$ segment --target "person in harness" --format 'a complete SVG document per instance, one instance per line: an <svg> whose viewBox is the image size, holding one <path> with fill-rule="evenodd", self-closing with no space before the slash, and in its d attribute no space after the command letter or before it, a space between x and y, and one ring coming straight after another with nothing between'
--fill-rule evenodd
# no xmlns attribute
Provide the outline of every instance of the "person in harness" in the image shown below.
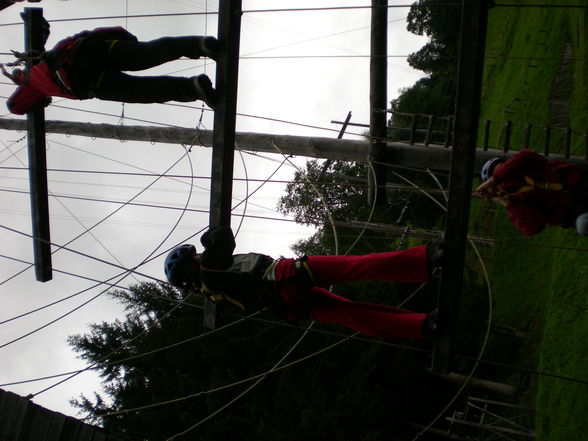
<svg viewBox="0 0 588 441"><path fill-rule="evenodd" d="M192 77L152 76L131 76L122 71L140 71L183 57L197 59L202 56L216 59L219 43L213 36L192 36L164 37L151 41L141 42L132 34L122 27L106 27L78 33L59 42L52 50L35 54L23 54L13 51L18 60L14 65L30 64L27 71L17 67L10 73L0 64L0 71L19 87L7 101L7 108L14 114L24 114L36 107L49 105L53 96L83 100L92 98L129 103L161 103L169 101L191 102L200 99L214 110L216 93L208 76L203 74ZM49 25L45 20L43 42L49 37Z"/></svg>
<svg viewBox="0 0 588 441"><path fill-rule="evenodd" d="M393 251L357 256L309 256L299 259L286 258L274 259L266 255L254 253L233 255L235 241L230 227L212 227L200 238L205 250L199 255L194 245L188 244L181 245L170 251L165 260L164 269L168 281L177 288L185 292L195 292L228 302L244 311L254 311L266 308L277 318L294 321L311 317L314 321L339 324L370 336L386 338L430 338L437 332L436 313L425 314L379 304L352 301L337 295L326 289L330 285L364 280L410 282L429 282L432 269L440 265L443 254L441 248L420 246L400 251Z"/></svg>
<svg viewBox="0 0 588 441"><path fill-rule="evenodd" d="M475 191L478 196L504 206L513 225L526 236L534 235L543 230L546 225L566 228L575 227L577 232L584 236L588 236L588 192L586 172L577 166L559 161L550 160L532 150L524 149L509 158L493 158L484 164L481 174L482 183Z"/></svg>

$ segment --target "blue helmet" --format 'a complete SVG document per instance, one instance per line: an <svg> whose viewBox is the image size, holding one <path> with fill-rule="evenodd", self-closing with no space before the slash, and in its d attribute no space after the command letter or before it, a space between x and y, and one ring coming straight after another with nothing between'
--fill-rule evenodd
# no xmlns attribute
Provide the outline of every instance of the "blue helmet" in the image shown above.
<svg viewBox="0 0 588 441"><path fill-rule="evenodd" d="M501 157L495 157L485 162L485 163L482 168L481 173L481 180L484 181L488 180L492 175L495 167L499 164L505 162L506 159Z"/></svg>
<svg viewBox="0 0 588 441"><path fill-rule="evenodd" d="M185 244L178 246L169 252L165 260L164 267L165 276L172 285L178 288L183 288L194 287L199 279L199 272L197 267L193 258L196 254L196 249L194 245L188 244Z"/></svg>

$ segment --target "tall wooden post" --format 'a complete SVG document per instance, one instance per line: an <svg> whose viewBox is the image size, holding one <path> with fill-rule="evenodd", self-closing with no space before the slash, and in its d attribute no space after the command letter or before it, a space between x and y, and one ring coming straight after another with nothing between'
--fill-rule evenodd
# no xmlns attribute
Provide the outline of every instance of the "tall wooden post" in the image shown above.
<svg viewBox="0 0 588 441"><path fill-rule="evenodd" d="M442 273L438 308L439 326L447 331L436 340L432 369L438 373L447 374L453 357L452 340L456 335L456 321L458 317L460 297L463 283L463 272L473 177L476 155L476 142L480 105L484 50L485 46L488 10L487 0L471 0L463 2L455 120L454 143L450 172L448 208L445 230L445 259Z"/></svg>
<svg viewBox="0 0 588 441"><path fill-rule="evenodd" d="M218 38L221 43L221 50L216 65L216 87L218 95L214 118L213 143L210 202L210 224L230 226L235 135L237 91L241 16L242 15L241 0L220 0L219 8Z"/></svg>
<svg viewBox="0 0 588 441"><path fill-rule="evenodd" d="M50 234L48 200L45 128L45 117L43 108L39 107L27 112L27 134L31 208L34 257L36 280L44 282L52 279L52 266L50 244ZM22 14L25 24L25 53L42 52L44 43L42 27L43 19L43 8L26 8ZM27 65L26 72L31 68Z"/></svg>
<svg viewBox="0 0 588 441"><path fill-rule="evenodd" d="M382 161L382 154L385 147L385 140L387 136L387 32L388 0L372 0L371 19L371 45L370 68L370 134L371 146L369 159L375 161ZM386 168L376 163L373 168L374 173L368 173L368 203L380 205L386 203Z"/></svg>
<svg viewBox="0 0 588 441"><path fill-rule="evenodd" d="M238 76L241 17L242 13L241 0L219 0L218 38L221 44L221 51L217 58L216 77L217 102L215 108L212 149L212 159L209 225L214 226L230 226L231 219L233 174ZM217 312L216 303L206 298L204 309L204 326L211 329L216 328Z"/></svg>

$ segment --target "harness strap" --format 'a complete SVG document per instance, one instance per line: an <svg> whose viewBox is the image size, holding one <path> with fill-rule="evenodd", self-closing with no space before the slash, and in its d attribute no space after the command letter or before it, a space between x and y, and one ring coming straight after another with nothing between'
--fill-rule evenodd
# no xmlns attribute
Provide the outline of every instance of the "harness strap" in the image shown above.
<svg viewBox="0 0 588 441"><path fill-rule="evenodd" d="M544 182L536 180L528 176L524 176L525 183L528 184L523 186L512 194L516 195L522 193L528 192L536 189L540 190L559 191L564 191L565 186L561 183L551 182Z"/></svg>
<svg viewBox="0 0 588 441"><path fill-rule="evenodd" d="M312 285L316 285L316 280L307 262L308 258L306 255L301 258L295 261L296 275L295 277L298 279L301 279L305 281L310 281Z"/></svg>
<svg viewBox="0 0 588 441"><path fill-rule="evenodd" d="M246 309L243 304L235 299L225 294L216 293L212 291L203 284L202 285L202 291L206 293L209 298L214 301L226 301L230 303L243 311Z"/></svg>
<svg viewBox="0 0 588 441"><path fill-rule="evenodd" d="M68 93L73 95L74 94L71 88L66 81L63 76L62 72L59 69L55 71L55 79L56 81L62 89L64 91Z"/></svg>

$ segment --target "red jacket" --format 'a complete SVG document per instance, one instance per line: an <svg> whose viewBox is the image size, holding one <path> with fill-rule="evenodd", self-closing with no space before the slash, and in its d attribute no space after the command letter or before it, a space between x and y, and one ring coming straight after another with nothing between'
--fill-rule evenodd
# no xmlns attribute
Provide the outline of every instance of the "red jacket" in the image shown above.
<svg viewBox="0 0 588 441"><path fill-rule="evenodd" d="M564 227L574 227L577 216L588 210L588 191L585 172L577 166L549 159L531 150L522 150L494 170L493 176L498 186L499 191L509 195L509 203L506 208L509 218L516 227L528 237L539 232L547 225L558 225Z"/></svg>
<svg viewBox="0 0 588 441"><path fill-rule="evenodd" d="M71 64L75 55L75 49L83 38L94 37L110 40L137 40L137 38L121 27L110 27L106 28L98 28L91 31L84 31L62 40L49 53L54 55L58 53L60 65L54 67L43 60L30 68L28 81L23 71L14 80L20 87L8 98L7 105L10 112L17 114L24 114L38 105L47 106L51 101L51 96L57 96L78 100L71 88L72 84L68 74L68 68Z"/></svg>

